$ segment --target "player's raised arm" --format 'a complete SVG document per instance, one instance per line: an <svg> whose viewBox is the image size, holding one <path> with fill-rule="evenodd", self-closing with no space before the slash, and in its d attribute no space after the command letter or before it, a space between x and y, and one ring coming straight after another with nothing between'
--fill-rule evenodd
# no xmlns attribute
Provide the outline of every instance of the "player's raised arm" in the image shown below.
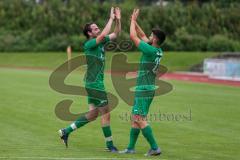
<svg viewBox="0 0 240 160"><path fill-rule="evenodd" d="M120 8L116 7L115 10L115 27L114 32L109 35L110 39L111 40L116 39L117 35L120 33L121 29L121 13Z"/></svg>
<svg viewBox="0 0 240 160"><path fill-rule="evenodd" d="M96 44L98 44L102 41L103 41L106 35L108 35L111 29L112 23L115 17L114 10L114 9L115 8L111 7L110 17L106 25L103 30L99 36L97 36L96 40Z"/></svg>
<svg viewBox="0 0 240 160"><path fill-rule="evenodd" d="M136 21L136 30L137 34L144 42L148 43L149 41L149 40L144 32L138 24Z"/></svg>
<svg viewBox="0 0 240 160"><path fill-rule="evenodd" d="M138 46L140 42L140 40L137 35L136 28L136 20L139 13L139 9L134 9L131 19L130 30L130 39L134 42L136 46Z"/></svg>

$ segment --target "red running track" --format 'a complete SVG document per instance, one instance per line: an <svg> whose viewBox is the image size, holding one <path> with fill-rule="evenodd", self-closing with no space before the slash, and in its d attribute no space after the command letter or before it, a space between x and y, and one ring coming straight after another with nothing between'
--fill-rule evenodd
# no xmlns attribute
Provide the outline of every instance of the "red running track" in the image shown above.
<svg viewBox="0 0 240 160"><path fill-rule="evenodd" d="M214 84L218 84L232 86L240 87L240 81L232 80L215 79L211 78L206 75L199 73L194 73L188 72L184 73L177 72L173 73L167 73L160 77L163 79L172 80L188 81L193 82ZM46 70L50 70L52 69L41 67L20 67L8 66L0 65L0 67L7 68L25 69L35 69ZM109 74L114 74L109 71L105 71ZM136 71L134 74L133 72L130 74L136 76ZM118 72L117 74L119 74Z"/></svg>
<svg viewBox="0 0 240 160"><path fill-rule="evenodd" d="M160 77L164 79L175 80L187 81L194 82L206 83L215 84L220 84L224 85L235 86L240 87L240 81L232 80L215 79L211 78L206 75L200 74L183 73L167 73Z"/></svg>

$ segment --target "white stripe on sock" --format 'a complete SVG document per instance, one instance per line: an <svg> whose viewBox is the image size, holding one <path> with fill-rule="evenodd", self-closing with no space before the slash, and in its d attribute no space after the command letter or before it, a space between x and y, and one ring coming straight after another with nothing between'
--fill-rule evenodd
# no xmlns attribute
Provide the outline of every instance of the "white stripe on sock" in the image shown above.
<svg viewBox="0 0 240 160"><path fill-rule="evenodd" d="M108 137L106 137L105 140L108 141L112 141L112 136Z"/></svg>
<svg viewBox="0 0 240 160"><path fill-rule="evenodd" d="M77 127L74 122L73 124L72 122L71 127L73 130L77 129Z"/></svg>

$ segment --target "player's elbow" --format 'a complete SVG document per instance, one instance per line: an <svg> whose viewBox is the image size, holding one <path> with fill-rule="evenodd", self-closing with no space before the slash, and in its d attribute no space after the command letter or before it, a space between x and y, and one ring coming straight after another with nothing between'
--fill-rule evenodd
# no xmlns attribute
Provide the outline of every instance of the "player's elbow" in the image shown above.
<svg viewBox="0 0 240 160"><path fill-rule="evenodd" d="M134 41L136 39L136 35L135 35L131 33L130 34L130 39Z"/></svg>
<svg viewBox="0 0 240 160"><path fill-rule="evenodd" d="M145 34L141 34L140 37L141 39L145 39L146 37L146 35Z"/></svg>
<svg viewBox="0 0 240 160"><path fill-rule="evenodd" d="M117 38L117 34L115 32L109 35L109 36L111 40L113 40Z"/></svg>
<svg viewBox="0 0 240 160"><path fill-rule="evenodd" d="M138 45L140 41L138 37L133 35L130 35L130 39L133 41L136 46L138 46Z"/></svg>

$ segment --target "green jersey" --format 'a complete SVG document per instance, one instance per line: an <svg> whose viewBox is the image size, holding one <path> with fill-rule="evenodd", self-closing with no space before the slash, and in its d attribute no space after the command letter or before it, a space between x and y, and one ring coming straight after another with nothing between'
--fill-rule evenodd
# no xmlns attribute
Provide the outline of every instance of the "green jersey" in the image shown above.
<svg viewBox="0 0 240 160"><path fill-rule="evenodd" d="M155 88L155 83L156 73L158 70L158 69L162 55L163 57L163 52L161 48L157 48L153 46L152 46L147 43L143 41L140 41L138 48L142 53L138 74L137 83L137 90L147 89L148 90L154 90Z"/></svg>
<svg viewBox="0 0 240 160"><path fill-rule="evenodd" d="M135 115L147 116L151 104L154 97L155 91L155 83L156 73L158 70L159 65L161 58L163 55L163 53L161 49L155 47L148 44L143 41L140 41L138 48L142 53L138 74L136 91L135 94L134 105L132 109L132 114Z"/></svg>
<svg viewBox="0 0 240 160"><path fill-rule="evenodd" d="M96 88L103 89L104 87L103 83L104 77L105 58L104 45L106 43L111 40L110 39L109 36L106 36L103 41L98 44L96 44L96 38L88 40L84 45L84 52L86 56L87 67L87 71L85 75L85 83L86 87L92 88Z"/></svg>

